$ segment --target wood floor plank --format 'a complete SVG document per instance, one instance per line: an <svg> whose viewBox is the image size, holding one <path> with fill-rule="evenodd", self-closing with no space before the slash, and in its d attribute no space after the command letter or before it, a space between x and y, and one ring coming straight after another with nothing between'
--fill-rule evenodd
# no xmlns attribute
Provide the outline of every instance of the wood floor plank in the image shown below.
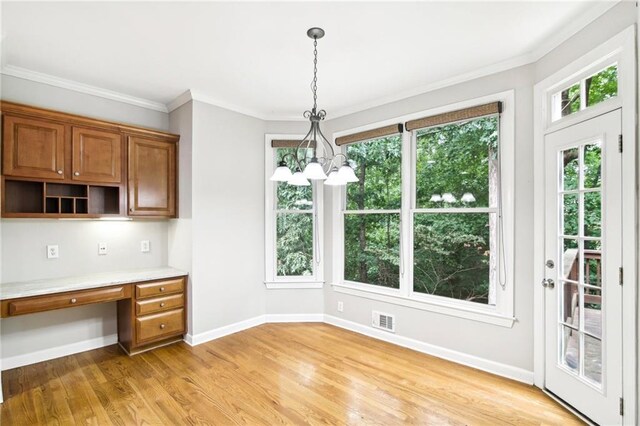
<svg viewBox="0 0 640 426"><path fill-rule="evenodd" d="M561 425L582 424L579 420L536 388L325 324L266 324L194 347L180 343L130 357L122 354L116 345L3 372L3 387L6 399L0 410L1 425L77 424L122 425L278 425L323 424L392 425L399 424L502 425Z"/></svg>

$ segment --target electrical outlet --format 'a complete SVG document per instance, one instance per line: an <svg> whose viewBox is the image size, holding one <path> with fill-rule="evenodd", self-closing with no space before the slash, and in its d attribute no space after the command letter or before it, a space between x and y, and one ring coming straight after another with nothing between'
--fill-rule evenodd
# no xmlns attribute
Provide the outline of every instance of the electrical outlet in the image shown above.
<svg viewBox="0 0 640 426"><path fill-rule="evenodd" d="M107 253L107 244L103 242L99 242L98 245L98 254L101 255L106 255Z"/></svg>
<svg viewBox="0 0 640 426"><path fill-rule="evenodd" d="M50 259L57 259L59 256L59 246L57 245L47 245L47 258Z"/></svg>
<svg viewBox="0 0 640 426"><path fill-rule="evenodd" d="M148 240L142 240L140 246L141 252L145 253L150 252L150 241Z"/></svg>
<svg viewBox="0 0 640 426"><path fill-rule="evenodd" d="M344 306L343 301L338 301L337 308L338 312L343 312L344 308Z"/></svg>

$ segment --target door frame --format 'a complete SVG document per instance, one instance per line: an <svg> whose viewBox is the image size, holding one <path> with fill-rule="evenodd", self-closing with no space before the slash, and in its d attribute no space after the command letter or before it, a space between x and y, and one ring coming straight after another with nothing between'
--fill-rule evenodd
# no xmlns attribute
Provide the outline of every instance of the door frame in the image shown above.
<svg viewBox="0 0 640 426"><path fill-rule="evenodd" d="M623 380L624 415L623 424L636 425L639 408L634 404L638 394L637 338L638 320L638 295L636 289L638 255L638 195L636 190L638 179L637 171L636 132L636 27L632 25L623 31L534 86L534 244L533 267L534 309L534 385L545 390L545 331L544 327L545 309L543 288L540 284L545 275L544 263L545 245L545 199L544 138L548 134L622 107L622 132L624 143L623 159L622 198L634 200L630 206L625 206L622 213L622 233L627 237L623 242L622 266L624 270L623 299L623 312L632 312L632 315L625 315L622 322L623 360L623 378L633 377L633 380ZM552 123L550 119L549 103L550 95L562 89L564 85L584 77L601 65L605 66L613 60L617 60L620 79L618 83L618 96Z"/></svg>

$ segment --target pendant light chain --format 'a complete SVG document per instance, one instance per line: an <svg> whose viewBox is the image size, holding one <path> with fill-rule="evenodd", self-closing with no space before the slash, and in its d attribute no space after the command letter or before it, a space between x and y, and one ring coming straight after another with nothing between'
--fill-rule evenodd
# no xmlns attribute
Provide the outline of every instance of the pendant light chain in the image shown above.
<svg viewBox="0 0 640 426"><path fill-rule="evenodd" d="M312 90L314 102L313 107L313 108L314 113L317 109L317 59L318 55L317 46L317 39L318 38L314 37L314 75L312 83Z"/></svg>

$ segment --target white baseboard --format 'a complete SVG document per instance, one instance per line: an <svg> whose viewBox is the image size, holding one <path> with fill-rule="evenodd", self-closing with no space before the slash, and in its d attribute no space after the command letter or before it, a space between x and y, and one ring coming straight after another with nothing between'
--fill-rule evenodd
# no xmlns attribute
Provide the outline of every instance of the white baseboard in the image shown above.
<svg viewBox="0 0 640 426"><path fill-rule="evenodd" d="M265 315L265 323L279 323L302 322L324 322L324 314L319 313L317 314L269 314Z"/></svg>
<svg viewBox="0 0 640 426"><path fill-rule="evenodd" d="M255 317L204 332L193 335L187 334L184 341L191 346L195 346L219 338L251 328L265 323L265 315L261 315L256 317Z"/></svg>
<svg viewBox="0 0 640 426"><path fill-rule="evenodd" d="M117 334L105 336L92 339L37 351L26 354L18 355L2 359L2 371L32 364L57 358L99 348L117 343L118 339Z"/></svg>
<svg viewBox="0 0 640 426"><path fill-rule="evenodd" d="M530 371L452 350L413 339L384 331L375 329L371 327L343 319L330 315L324 315L324 322L329 324L365 335L374 338L431 355L457 363L504 377L528 384L533 384L534 374Z"/></svg>

